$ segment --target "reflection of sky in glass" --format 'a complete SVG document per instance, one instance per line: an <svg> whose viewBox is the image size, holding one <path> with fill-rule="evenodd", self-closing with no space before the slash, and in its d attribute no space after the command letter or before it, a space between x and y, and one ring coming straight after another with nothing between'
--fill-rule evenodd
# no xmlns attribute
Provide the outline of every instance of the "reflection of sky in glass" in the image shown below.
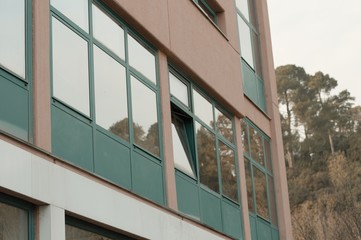
<svg viewBox="0 0 361 240"><path fill-rule="evenodd" d="M236 0L236 5L237 7L241 12L245 18L249 21L249 13L248 0Z"/></svg>
<svg viewBox="0 0 361 240"><path fill-rule="evenodd" d="M96 122L103 127L107 129L115 123L128 117L127 110L127 101L126 78L125 68L104 52L94 45L94 72L95 94Z"/></svg>
<svg viewBox="0 0 361 240"><path fill-rule="evenodd" d="M155 56L152 54L137 41L130 35L128 35L129 62L132 67L133 67L145 76L154 83L156 84L155 60Z"/></svg>
<svg viewBox="0 0 361 240"><path fill-rule="evenodd" d="M24 0L2 0L0 7L0 15L1 19L0 24L1 37L0 38L0 66L3 66L20 76L20 77L25 78L25 7Z"/></svg>
<svg viewBox="0 0 361 240"><path fill-rule="evenodd" d="M1 239L28 239L28 214L25 210L8 205L0 202L0 215L1 223L4 228L0 228L0 233Z"/></svg>
<svg viewBox="0 0 361 240"><path fill-rule="evenodd" d="M86 114L89 115L89 92L88 69L88 47L87 42L80 37L75 33L53 17L52 20L53 68L53 95L68 104Z"/></svg>
<svg viewBox="0 0 361 240"><path fill-rule="evenodd" d="M93 4L92 12L93 22L93 33L95 38L120 57L120 58L125 59L124 46L124 33L123 29L97 7Z"/></svg>
<svg viewBox="0 0 361 240"><path fill-rule="evenodd" d="M241 55L249 65L253 68L254 66L253 62L253 58L252 47L250 30L248 26L243 20L240 16L237 16L238 22L238 27L240 43L241 51Z"/></svg>
<svg viewBox="0 0 361 240"><path fill-rule="evenodd" d="M234 151L226 145L220 141L219 142L219 148L221 167L222 184L222 188L223 194L227 196L236 201L238 201L237 180L235 161L234 155Z"/></svg>
<svg viewBox="0 0 361 240"><path fill-rule="evenodd" d="M170 89L172 95L182 102L188 107L189 106L188 97L188 88L186 84L185 84L176 77L171 73L169 73Z"/></svg>
<svg viewBox="0 0 361 240"><path fill-rule="evenodd" d="M230 119L219 110L216 108L215 107L215 112L216 124L218 133L222 134L225 138L231 142L233 142L233 136L232 123L231 119Z"/></svg>
<svg viewBox="0 0 361 240"><path fill-rule="evenodd" d="M202 96L195 90L193 90L194 106L194 113L205 123L213 128L214 128L213 123L213 111L212 104Z"/></svg>
<svg viewBox="0 0 361 240"><path fill-rule="evenodd" d="M80 27L87 32L88 32L88 0L51 0L51 5L54 7L75 23Z"/></svg>

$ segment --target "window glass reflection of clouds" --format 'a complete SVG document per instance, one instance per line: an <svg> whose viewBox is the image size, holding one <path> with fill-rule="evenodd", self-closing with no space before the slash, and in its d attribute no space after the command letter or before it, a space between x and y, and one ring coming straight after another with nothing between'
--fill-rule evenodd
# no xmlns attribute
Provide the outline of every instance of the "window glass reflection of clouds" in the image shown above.
<svg viewBox="0 0 361 240"><path fill-rule="evenodd" d="M193 90L194 108L194 113L205 123L212 128L214 128L213 115L213 111L212 104L202 96L195 90Z"/></svg>
<svg viewBox="0 0 361 240"><path fill-rule="evenodd" d="M23 78L25 78L25 0L1 0L0 14L1 18L0 25L1 34L0 41L0 66L4 67Z"/></svg>
<svg viewBox="0 0 361 240"><path fill-rule="evenodd" d="M249 20L249 13L248 0L236 0L236 5L239 10L240 10L243 15L247 20L248 22Z"/></svg>
<svg viewBox="0 0 361 240"><path fill-rule="evenodd" d="M169 73L170 89L172 95L174 96L184 104L188 107L189 107L188 94L188 86L171 73Z"/></svg>
<svg viewBox="0 0 361 240"><path fill-rule="evenodd" d="M237 16L238 22L238 27L240 43L241 51L241 55L244 60L253 68L254 68L254 64L252 48L252 43L250 29L248 26L240 16Z"/></svg>

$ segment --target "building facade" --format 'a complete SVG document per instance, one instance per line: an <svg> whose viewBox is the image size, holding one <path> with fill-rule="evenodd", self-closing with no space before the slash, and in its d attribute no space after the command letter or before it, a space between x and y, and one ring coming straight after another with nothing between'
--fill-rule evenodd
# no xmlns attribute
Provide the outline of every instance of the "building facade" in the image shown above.
<svg viewBox="0 0 361 240"><path fill-rule="evenodd" d="M131 0L0 0L0 239L43 240L93 240L108 239L203 240L232 239L263 240L292 239L288 194L267 10L267 2L263 0Z"/></svg>

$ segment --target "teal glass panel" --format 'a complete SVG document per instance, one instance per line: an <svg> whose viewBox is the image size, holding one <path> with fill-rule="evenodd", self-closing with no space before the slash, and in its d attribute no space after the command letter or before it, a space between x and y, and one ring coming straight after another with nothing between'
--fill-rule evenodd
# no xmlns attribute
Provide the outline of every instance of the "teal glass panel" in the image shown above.
<svg viewBox="0 0 361 240"><path fill-rule="evenodd" d="M279 230L272 228L272 240L279 240L280 239L279 234Z"/></svg>
<svg viewBox="0 0 361 240"><path fill-rule="evenodd" d="M25 77L25 10L25 0L2 0L0 10L0 28L1 32L0 43L0 67L4 67L19 76L24 79Z"/></svg>
<svg viewBox="0 0 361 240"><path fill-rule="evenodd" d="M89 171L93 172L93 159L92 128L88 125L83 122L60 109L52 105L51 111L52 121L52 150L54 154L64 159L69 161L78 166Z"/></svg>
<svg viewBox="0 0 361 240"><path fill-rule="evenodd" d="M203 223L210 226L219 231L222 231L222 226L221 205L221 201L219 197L212 194L206 190L200 188L200 199L201 215L201 219Z"/></svg>
<svg viewBox="0 0 361 240"><path fill-rule="evenodd" d="M272 240L272 230L270 224L260 219L258 219L257 222L257 232L258 240Z"/></svg>
<svg viewBox="0 0 361 240"><path fill-rule="evenodd" d="M9 80L13 77L8 74L4 73L0 73L0 129L9 133L26 141L28 140L29 123L28 100L28 91L16 84Z"/></svg>
<svg viewBox="0 0 361 240"><path fill-rule="evenodd" d="M75 0L77 1L71 0L51 0L51 5L71 20L80 27L87 32L88 32L88 0Z"/></svg>
<svg viewBox="0 0 361 240"><path fill-rule="evenodd" d="M251 239L254 240L258 240L257 235L257 230L256 217L252 215L251 214L249 219L250 221L251 237Z"/></svg>
<svg viewBox="0 0 361 240"><path fill-rule="evenodd" d="M130 152L129 148L114 140L102 133L97 131L95 134L95 151L94 168L94 172L122 187L129 189L131 188L131 173Z"/></svg>
<svg viewBox="0 0 361 240"><path fill-rule="evenodd" d="M163 171L161 166L144 156L136 152L132 152L132 161L133 165L132 168L133 184L133 188L134 192L159 204L164 206L164 200L163 177Z"/></svg>
<svg viewBox="0 0 361 240"><path fill-rule="evenodd" d="M67 225L66 224L65 231L65 239L68 240L113 240L110 238L108 238L102 235L100 235L96 233L84 230L73 226Z"/></svg>
<svg viewBox="0 0 361 240"><path fill-rule="evenodd" d="M266 101L264 91L264 81L261 79L257 77L257 81L258 81L257 85L258 91L258 100L259 106L262 110L266 112Z"/></svg>
<svg viewBox="0 0 361 240"><path fill-rule="evenodd" d="M246 63L242 62L242 74L244 90L245 94L255 103L258 105L258 94L256 77L254 72Z"/></svg>
<svg viewBox="0 0 361 240"><path fill-rule="evenodd" d="M223 232L237 239L241 239L242 237L241 211L240 212L239 206L229 203L225 201L222 201L222 210L223 228Z"/></svg>
<svg viewBox="0 0 361 240"><path fill-rule="evenodd" d="M179 173L176 173L175 176L176 181L177 197L177 202L179 211L194 218L199 220L200 219L199 196L198 191L198 187L197 183L193 180L192 180L185 176L180 176L183 174Z"/></svg>
<svg viewBox="0 0 361 240"><path fill-rule="evenodd" d="M24 240L29 240L29 233L28 212L25 210L8 205L0 202L0 238L5 240L9 239Z"/></svg>

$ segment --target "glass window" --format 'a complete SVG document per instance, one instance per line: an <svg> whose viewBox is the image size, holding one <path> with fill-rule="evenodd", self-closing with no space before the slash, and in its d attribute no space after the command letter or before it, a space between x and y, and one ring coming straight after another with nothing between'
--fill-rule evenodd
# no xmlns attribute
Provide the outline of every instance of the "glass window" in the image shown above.
<svg viewBox="0 0 361 240"><path fill-rule="evenodd" d="M1 32L0 43L0 67L4 67L21 77L25 78L25 0L1 0L0 14L1 18L0 25Z"/></svg>
<svg viewBox="0 0 361 240"><path fill-rule="evenodd" d="M124 30L108 16L96 6L93 3L92 7L93 21L93 33L95 38L109 49L113 51L116 55L125 60L124 43Z"/></svg>
<svg viewBox="0 0 361 240"><path fill-rule="evenodd" d="M198 4L204 12L212 21L216 23L217 21L217 15L214 11L209 5L206 0L198 0Z"/></svg>
<svg viewBox="0 0 361 240"><path fill-rule="evenodd" d="M29 226L28 217L28 212L25 210L8 205L0 202L0 239L8 240L12 239L21 240L28 240L29 238L28 230Z"/></svg>
<svg viewBox="0 0 361 240"><path fill-rule="evenodd" d="M151 53L142 45L130 35L128 35L129 62L132 67L133 67L145 76L151 81L156 85L155 57L155 56Z"/></svg>
<svg viewBox="0 0 361 240"><path fill-rule="evenodd" d="M252 43L250 28L248 26L240 16L239 15L237 16L238 22L238 26L240 45L241 55L244 60L253 68L254 68L254 65Z"/></svg>
<svg viewBox="0 0 361 240"><path fill-rule="evenodd" d="M80 27L87 32L88 32L88 0L75 0L77 1L71 0L51 0L51 5L66 16L67 17Z"/></svg>
<svg viewBox="0 0 361 240"><path fill-rule="evenodd" d="M244 161L245 167L245 173L246 181L247 191L248 207L249 211L254 213L254 209L253 192L253 187L251 169L250 162L245 157Z"/></svg>
<svg viewBox="0 0 361 240"><path fill-rule="evenodd" d="M238 192L237 187L238 189L237 180L237 170L235 162L235 158L234 151L226 145L223 142L219 141L219 151L221 167L222 185L222 193L238 203Z"/></svg>
<svg viewBox="0 0 361 240"><path fill-rule="evenodd" d="M248 133L248 129L247 124L243 121L241 121L241 129L242 133L241 131L242 136L240 137L242 137L243 153L245 154L249 154L249 150Z"/></svg>
<svg viewBox="0 0 361 240"><path fill-rule="evenodd" d="M99 125L126 140L129 140L127 99L126 78L126 72L124 67L96 46L94 46L94 73L95 95L95 99L96 121Z"/></svg>
<svg viewBox="0 0 361 240"><path fill-rule="evenodd" d="M266 140L264 140L264 147L265 151L264 155L265 153L266 165L267 169L271 174L272 172L272 164L271 157L270 142Z"/></svg>
<svg viewBox="0 0 361 240"><path fill-rule="evenodd" d="M256 197L257 214L264 218L268 220L269 218L268 205L267 190L266 179L266 175L260 170L256 167L253 167L254 185L254 189Z"/></svg>
<svg viewBox="0 0 361 240"><path fill-rule="evenodd" d="M52 20L52 45L53 53L52 51L53 61L53 95L68 104L87 115L89 115L89 92L88 69L88 43L78 35L63 24L53 17Z"/></svg>
<svg viewBox="0 0 361 240"><path fill-rule="evenodd" d="M170 91L173 96L174 96L184 104L188 107L189 107L189 102L188 91L188 86L171 73L169 73Z"/></svg>
<svg viewBox="0 0 361 240"><path fill-rule="evenodd" d="M232 120L229 118L219 110L220 109L215 108L215 116L217 131L228 140L231 142L233 142L233 127Z"/></svg>
<svg viewBox="0 0 361 240"><path fill-rule="evenodd" d="M177 116L177 114L173 113L172 120L172 132L173 152L175 167L188 175L195 178L195 174L193 168L193 162L190 147L189 141L186 130L186 125L182 118Z"/></svg>
<svg viewBox="0 0 361 240"><path fill-rule="evenodd" d="M263 139L260 133L257 132L254 128L250 127L249 130L250 135L250 139L251 155L252 159L256 161L263 166L264 166L264 154L263 143Z"/></svg>
<svg viewBox="0 0 361 240"><path fill-rule="evenodd" d="M270 202L270 206L271 222L275 225L277 225L277 213L276 209L275 194L273 179L269 174L268 176L268 189Z"/></svg>
<svg viewBox="0 0 361 240"><path fill-rule="evenodd" d="M195 90L193 90L194 108L194 113L205 123L209 126L213 128L214 128L213 115L213 111L212 104L202 96Z"/></svg>
<svg viewBox="0 0 361 240"><path fill-rule="evenodd" d="M239 10L247 20L248 22L249 20L249 13L248 0L236 0L236 5Z"/></svg>
<svg viewBox="0 0 361 240"><path fill-rule="evenodd" d="M73 226L67 225L65 230L66 232L66 240L112 240L112 239L98 234L93 232L87 231Z"/></svg>
<svg viewBox="0 0 361 240"><path fill-rule="evenodd" d="M139 145L153 154L159 157L159 136L157 114L156 94L142 83L132 76L131 78L132 96L132 110L133 116L134 140L135 144Z"/></svg>
<svg viewBox="0 0 361 240"><path fill-rule="evenodd" d="M218 170L216 152L215 138L214 134L198 123L196 125L196 133L197 149L199 162L200 180L201 183L207 186L215 192L219 192Z"/></svg>

